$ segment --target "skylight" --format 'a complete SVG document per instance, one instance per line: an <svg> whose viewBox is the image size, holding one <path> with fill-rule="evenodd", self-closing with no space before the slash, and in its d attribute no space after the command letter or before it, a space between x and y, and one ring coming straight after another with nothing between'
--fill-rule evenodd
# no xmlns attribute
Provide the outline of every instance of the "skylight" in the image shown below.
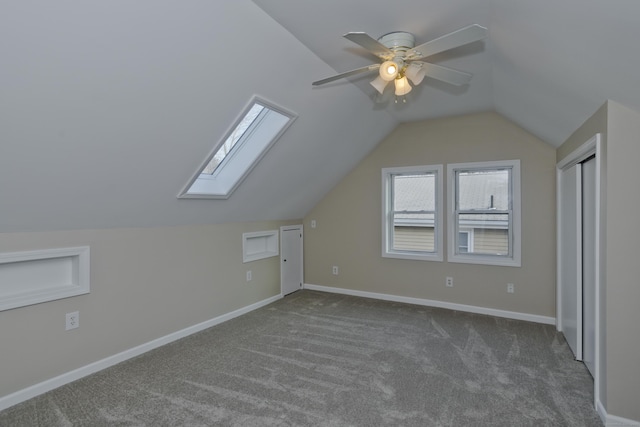
<svg viewBox="0 0 640 427"><path fill-rule="evenodd" d="M249 104L231 129L214 148L199 172L193 177L178 197L183 198L221 198L226 199L245 178L262 157L284 132L297 116L258 98L254 98Z"/></svg>

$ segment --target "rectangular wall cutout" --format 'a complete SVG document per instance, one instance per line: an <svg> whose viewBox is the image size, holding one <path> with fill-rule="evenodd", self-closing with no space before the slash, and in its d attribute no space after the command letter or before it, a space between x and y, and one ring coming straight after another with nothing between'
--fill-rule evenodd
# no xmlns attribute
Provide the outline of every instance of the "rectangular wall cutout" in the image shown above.
<svg viewBox="0 0 640 427"><path fill-rule="evenodd" d="M87 247L61 248L24 252L0 253L0 311L74 296L89 293L90 289L90 249Z"/></svg>
<svg viewBox="0 0 640 427"><path fill-rule="evenodd" d="M243 233L243 263L280 255L279 254L278 230L270 230L259 232Z"/></svg>

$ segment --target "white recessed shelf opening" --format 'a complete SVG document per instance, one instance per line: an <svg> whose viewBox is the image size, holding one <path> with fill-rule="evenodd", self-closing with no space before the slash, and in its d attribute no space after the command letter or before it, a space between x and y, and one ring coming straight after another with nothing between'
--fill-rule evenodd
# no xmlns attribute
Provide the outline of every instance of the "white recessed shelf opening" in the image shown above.
<svg viewBox="0 0 640 427"><path fill-rule="evenodd" d="M61 248L24 252L0 253L0 311L74 296L89 293L90 289L89 279L90 253L89 247L75 247L73 248Z"/></svg>
<svg viewBox="0 0 640 427"><path fill-rule="evenodd" d="M278 230L270 230L268 231L255 232L247 233L243 233L243 261L244 263L270 257L279 256Z"/></svg>

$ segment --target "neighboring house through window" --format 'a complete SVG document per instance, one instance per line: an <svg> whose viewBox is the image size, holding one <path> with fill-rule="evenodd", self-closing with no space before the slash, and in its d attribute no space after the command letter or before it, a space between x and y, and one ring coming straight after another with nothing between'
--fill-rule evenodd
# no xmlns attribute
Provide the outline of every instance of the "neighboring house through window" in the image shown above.
<svg viewBox="0 0 640 427"><path fill-rule="evenodd" d="M442 178L443 169L441 165L392 168L384 168L382 172L383 226L382 257L441 261L443 257L443 236L441 224L443 199Z"/></svg>

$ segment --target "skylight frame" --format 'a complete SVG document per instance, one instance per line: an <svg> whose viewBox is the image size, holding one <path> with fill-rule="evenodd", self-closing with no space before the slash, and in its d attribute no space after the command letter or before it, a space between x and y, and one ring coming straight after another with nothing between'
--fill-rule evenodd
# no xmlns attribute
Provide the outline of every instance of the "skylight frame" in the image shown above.
<svg viewBox="0 0 640 427"><path fill-rule="evenodd" d="M228 199L235 190L247 177L254 168L297 118L296 114L255 94L250 100L231 126L224 134L189 181L178 195L178 198L195 199ZM238 127L256 104L265 108L245 131L234 146L211 174L203 173L219 150ZM265 138L252 145L262 145L256 148L259 152L251 153L251 137L260 130L260 126L264 124L264 118L271 113L277 114L268 125L279 126L277 121L286 120L270 139Z"/></svg>

